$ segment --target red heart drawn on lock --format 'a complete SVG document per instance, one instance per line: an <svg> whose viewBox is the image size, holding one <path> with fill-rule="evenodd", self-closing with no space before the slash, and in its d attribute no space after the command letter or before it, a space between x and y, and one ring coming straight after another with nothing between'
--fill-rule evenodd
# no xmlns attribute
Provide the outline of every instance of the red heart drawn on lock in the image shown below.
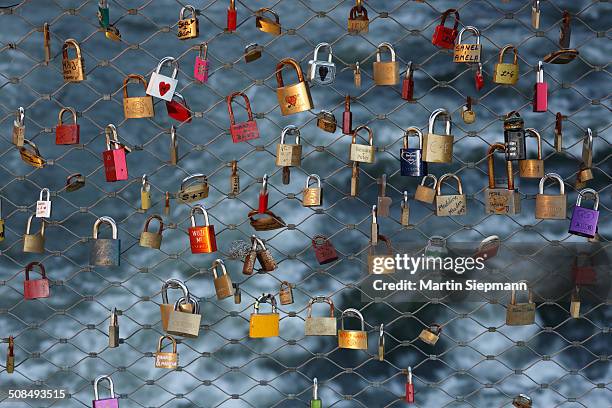
<svg viewBox="0 0 612 408"><path fill-rule="evenodd" d="M162 96L170 90L171 86L170 84L164 82L160 82L159 85L159 91L161 96Z"/></svg>
<svg viewBox="0 0 612 408"><path fill-rule="evenodd" d="M295 106L297 102L297 95L294 95L290 96L286 96L285 99L289 106L290 107Z"/></svg>

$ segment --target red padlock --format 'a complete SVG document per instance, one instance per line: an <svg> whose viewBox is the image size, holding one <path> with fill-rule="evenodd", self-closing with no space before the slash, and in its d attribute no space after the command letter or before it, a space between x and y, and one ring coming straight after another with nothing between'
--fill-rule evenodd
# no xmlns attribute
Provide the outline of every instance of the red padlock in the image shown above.
<svg viewBox="0 0 612 408"><path fill-rule="evenodd" d="M415 402L414 391L414 386L413 382L412 375L411 367L408 367L407 381L406 386L406 392L405 399L407 403L413 403Z"/></svg>
<svg viewBox="0 0 612 408"><path fill-rule="evenodd" d="M343 134L352 134L352 113L350 110L350 95L346 95L345 100L345 109L343 113L343 115L342 130Z"/></svg>
<svg viewBox="0 0 612 408"><path fill-rule="evenodd" d="M168 114L170 117L182 123L189 123L192 121L192 117L191 112L187 104L185 99L182 95L175 91L172 101L166 101L166 106Z"/></svg>
<svg viewBox="0 0 612 408"><path fill-rule="evenodd" d="M454 49L455 45L455 41L458 34L458 31L457 31L460 20L459 14L456 9L448 9L442 14L440 23L435 29L432 39L432 43L437 46L448 49ZM453 28L445 27L445 23L446 19L453 12L455 16L455 20Z"/></svg>
<svg viewBox="0 0 612 408"><path fill-rule="evenodd" d="M203 206L198 204L191 209L191 227L189 227L189 235L191 251L193 254L204 253L211 253L217 251L216 236L215 237L214 225L210 225L207 211ZM205 226L197 226L195 220L195 212L199 212L203 214L205 221Z"/></svg>
<svg viewBox="0 0 612 408"><path fill-rule="evenodd" d="M478 63L478 68L475 74L475 86L477 91L479 91L483 88L484 84L484 77L482 71L482 63Z"/></svg>
<svg viewBox="0 0 612 408"><path fill-rule="evenodd" d="M572 277L575 285L592 285L597 283L597 275L592 260L592 254L583 252L576 255L572 269Z"/></svg>
<svg viewBox="0 0 612 408"><path fill-rule="evenodd" d="M132 151L127 147L119 142L116 127L112 124L108 124L105 129L106 145L107 150L103 152L103 160L105 171L106 181L109 182L124 180L128 180L128 172L126 158L126 154Z"/></svg>
<svg viewBox="0 0 612 408"><path fill-rule="evenodd" d="M268 210L268 189L267 191L268 176L266 173L263 177L262 186L261 191L260 189L258 208L258 213L263 214Z"/></svg>
<svg viewBox="0 0 612 408"><path fill-rule="evenodd" d="M533 108L533 112L547 112L547 106L548 92L547 83L544 82L544 76L542 64L542 61L539 61L536 73L536 83L534 87Z"/></svg>
<svg viewBox="0 0 612 408"><path fill-rule="evenodd" d="M414 84L413 77L413 64L411 60L408 65L402 84L402 90L401 97L405 100L412 101L413 99Z"/></svg>
<svg viewBox="0 0 612 408"><path fill-rule="evenodd" d="M259 133L257 123L254 119L249 99L248 99L247 95L241 92L235 92L226 97L228 111L230 119L230 132L233 142L237 143L259 138ZM248 118L246 122L236 124L232 106L233 99L237 96L242 96L245 102Z"/></svg>
<svg viewBox="0 0 612 408"><path fill-rule="evenodd" d="M46 276L45 269L43 265L39 262L31 262L26 266L25 270L24 293L24 299L29 300L40 298L45 298L49 297L50 293L49 288L49 282ZM38 266L40 270L41 274L41 279L29 279L29 274L34 266Z"/></svg>
<svg viewBox="0 0 612 408"><path fill-rule="evenodd" d="M58 123L56 127L56 144L59 145L78 144L80 137L80 127L77 123L77 116L76 112L73 108L69 107L67 108L62 108L59 113L58 118ZM73 120L73 124L63 124L63 114L66 112L71 112Z"/></svg>
<svg viewBox="0 0 612 408"><path fill-rule="evenodd" d="M237 12L235 6L235 0L230 0L230 4L227 10L227 31L229 32L233 32L236 30L237 24Z"/></svg>
<svg viewBox="0 0 612 408"><path fill-rule="evenodd" d="M338 259L338 256L336 250L333 245L328 238L323 235L315 235L312 239L312 246L314 250L317 261L322 265L332 262Z"/></svg>

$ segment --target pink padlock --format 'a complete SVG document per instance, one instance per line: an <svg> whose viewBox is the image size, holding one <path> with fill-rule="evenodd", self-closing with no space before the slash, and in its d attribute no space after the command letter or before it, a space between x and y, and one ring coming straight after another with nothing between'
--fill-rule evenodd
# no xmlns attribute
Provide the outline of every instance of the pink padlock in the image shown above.
<svg viewBox="0 0 612 408"><path fill-rule="evenodd" d="M207 58L207 53L208 45L209 44L205 43L201 45L200 44L199 55L196 56L194 68L194 78L201 83L206 83L208 80L209 66L209 62Z"/></svg>
<svg viewBox="0 0 612 408"><path fill-rule="evenodd" d="M94 381L94 393L93 408L119 408L119 404L118 400L115 396L114 391L114 386L111 377L108 375L102 375L97 377ZM99 399L98 388L98 383L103 380L107 380L109 384L110 392L110 398L103 399Z"/></svg>
<svg viewBox="0 0 612 408"><path fill-rule="evenodd" d="M547 85L544 81L542 62L543 61L539 61L536 73L536 83L534 87L533 108L533 112L546 112L547 110L548 89Z"/></svg>
<svg viewBox="0 0 612 408"><path fill-rule="evenodd" d="M103 153L103 160L106 179L107 182L111 182L128 179L128 172L126 158L126 154L131 151L128 147L120 143L118 139L116 128L113 124L108 124L105 130L106 140L106 149Z"/></svg>

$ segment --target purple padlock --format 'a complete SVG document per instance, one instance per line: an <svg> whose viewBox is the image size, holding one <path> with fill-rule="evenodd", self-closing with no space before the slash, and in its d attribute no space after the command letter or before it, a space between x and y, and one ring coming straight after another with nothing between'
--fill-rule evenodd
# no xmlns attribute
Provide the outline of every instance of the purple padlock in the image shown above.
<svg viewBox="0 0 612 408"><path fill-rule="evenodd" d="M569 233L580 236L590 238L594 238L596 234L599 214L598 208L599 202L599 195L594 189L586 188L579 192L576 204L573 210L569 229ZM587 194L591 194L594 198L595 202L592 210L590 209L581 207L582 198Z"/></svg>
<svg viewBox="0 0 612 408"><path fill-rule="evenodd" d="M94 393L93 408L119 408L119 403L117 398L115 398L114 390L114 386L111 377L108 375L101 375L96 378L94 382ZM98 383L103 380L107 380L109 384L111 398L99 399L98 388Z"/></svg>

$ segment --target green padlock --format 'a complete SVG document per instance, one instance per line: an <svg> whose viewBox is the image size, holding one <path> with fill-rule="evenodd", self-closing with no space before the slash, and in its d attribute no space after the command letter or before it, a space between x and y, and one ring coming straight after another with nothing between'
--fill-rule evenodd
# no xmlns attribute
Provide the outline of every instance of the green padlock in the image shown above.
<svg viewBox="0 0 612 408"><path fill-rule="evenodd" d="M100 27L104 29L108 29L110 25L109 9L107 0L99 0L98 11L97 15Z"/></svg>

